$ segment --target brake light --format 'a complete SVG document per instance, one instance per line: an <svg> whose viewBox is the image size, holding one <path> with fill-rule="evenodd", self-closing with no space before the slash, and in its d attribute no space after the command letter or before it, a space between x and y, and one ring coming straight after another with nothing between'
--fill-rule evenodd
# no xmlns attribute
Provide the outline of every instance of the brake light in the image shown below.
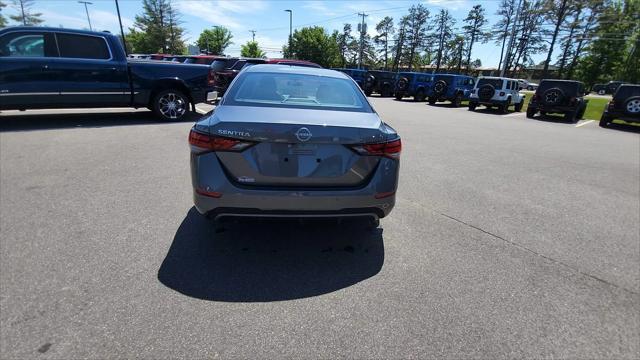
<svg viewBox="0 0 640 360"><path fill-rule="evenodd" d="M381 143L369 144L365 144L354 147L354 151L355 150L362 155L377 156L382 156L387 157L393 159L399 159L402 147L401 140L400 138L389 142Z"/></svg>
<svg viewBox="0 0 640 360"><path fill-rule="evenodd" d="M212 69L210 69L207 76L207 82L208 86L213 86L215 83L215 71Z"/></svg>
<svg viewBox="0 0 640 360"><path fill-rule="evenodd" d="M189 135L189 143L191 146L193 151L197 153L201 153L213 151L224 151L237 152L242 151L256 143L253 142L236 139L214 136L198 132L192 129Z"/></svg>

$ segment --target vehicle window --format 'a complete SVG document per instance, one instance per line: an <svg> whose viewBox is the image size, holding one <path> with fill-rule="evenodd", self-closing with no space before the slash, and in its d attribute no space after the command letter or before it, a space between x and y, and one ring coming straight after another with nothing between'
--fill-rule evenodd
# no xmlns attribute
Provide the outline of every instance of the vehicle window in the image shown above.
<svg viewBox="0 0 640 360"><path fill-rule="evenodd" d="M221 71L231 67L237 60L238 59L217 59L212 62L211 66L211 70L216 71Z"/></svg>
<svg viewBox="0 0 640 360"><path fill-rule="evenodd" d="M351 80L336 78L310 75L283 73L261 73L243 72L234 84L225 98L225 104L236 105L315 109L321 109L362 112L368 112L372 111L358 87Z"/></svg>
<svg viewBox="0 0 640 360"><path fill-rule="evenodd" d="M497 89L501 89L503 85L503 80L499 79L482 78L478 80L477 87L480 87L486 85L490 85Z"/></svg>
<svg viewBox="0 0 640 360"><path fill-rule="evenodd" d="M636 96L640 96L640 86L619 86L614 96L621 99L625 99L629 97Z"/></svg>
<svg viewBox="0 0 640 360"><path fill-rule="evenodd" d="M101 37L62 33L57 33L56 36L61 57L72 58L95 59L108 59L111 57L105 39Z"/></svg>
<svg viewBox="0 0 640 360"><path fill-rule="evenodd" d="M245 65L247 63L246 60L239 60L233 65L232 70L241 70Z"/></svg>
<svg viewBox="0 0 640 360"><path fill-rule="evenodd" d="M47 33L25 32L13 32L5 35L0 38L0 56L7 57L48 57L57 56L57 50L56 50L52 35Z"/></svg>
<svg viewBox="0 0 640 360"><path fill-rule="evenodd" d="M473 85L472 86L475 84L475 80L473 79L469 79L469 85Z"/></svg>
<svg viewBox="0 0 640 360"><path fill-rule="evenodd" d="M196 59L192 58L187 58L184 62L184 63L189 64L196 63Z"/></svg>

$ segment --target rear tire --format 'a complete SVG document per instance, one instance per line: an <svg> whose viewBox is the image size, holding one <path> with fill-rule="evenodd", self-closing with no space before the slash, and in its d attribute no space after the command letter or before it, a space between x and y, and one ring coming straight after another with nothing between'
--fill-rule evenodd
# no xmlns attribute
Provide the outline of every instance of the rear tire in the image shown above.
<svg viewBox="0 0 640 360"><path fill-rule="evenodd" d="M377 229L380 225L380 221L378 218L374 219L373 218L369 218L367 222L366 228L371 231Z"/></svg>
<svg viewBox="0 0 640 360"><path fill-rule="evenodd" d="M521 103L516 104L514 108L515 112L521 112L523 107L523 101L519 102Z"/></svg>
<svg viewBox="0 0 640 360"><path fill-rule="evenodd" d="M456 108L459 107L460 107L462 100L462 96L461 94L457 94L452 102L452 106Z"/></svg>
<svg viewBox="0 0 640 360"><path fill-rule="evenodd" d="M566 122L573 123L577 122L577 115L576 111L569 111L564 114L564 119Z"/></svg>
<svg viewBox="0 0 640 360"><path fill-rule="evenodd" d="M611 122L612 121L611 117L605 114L603 114L599 122L599 126L605 128L607 128Z"/></svg>
<svg viewBox="0 0 640 360"><path fill-rule="evenodd" d="M426 95L424 92L424 90L418 90L414 96L414 101L418 102L422 102L425 101Z"/></svg>
<svg viewBox="0 0 640 360"><path fill-rule="evenodd" d="M469 111L475 111L475 110L477 106L477 104L472 102L470 102L468 106Z"/></svg>
<svg viewBox="0 0 640 360"><path fill-rule="evenodd" d="M434 105L436 103L436 99L432 97L431 96L428 100L428 102L430 105Z"/></svg>
<svg viewBox="0 0 640 360"><path fill-rule="evenodd" d="M152 108L153 112L163 121L181 121L189 111L189 107L190 103L188 97L179 90L171 89L160 91L153 99Z"/></svg>
<svg viewBox="0 0 640 360"><path fill-rule="evenodd" d="M402 94L396 94L395 97L395 99L399 101L402 100L403 96Z"/></svg>
<svg viewBox="0 0 640 360"><path fill-rule="evenodd" d="M369 97L372 95L372 90L367 90L366 92L365 90L365 94L368 98Z"/></svg>
<svg viewBox="0 0 640 360"><path fill-rule="evenodd" d="M527 109L526 113L526 117L532 119L534 118L535 113L535 109Z"/></svg>

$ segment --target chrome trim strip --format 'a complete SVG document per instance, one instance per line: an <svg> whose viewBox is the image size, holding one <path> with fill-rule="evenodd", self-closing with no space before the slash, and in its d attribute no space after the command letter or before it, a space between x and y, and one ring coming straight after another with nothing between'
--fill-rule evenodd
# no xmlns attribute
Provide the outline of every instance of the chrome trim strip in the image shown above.
<svg viewBox="0 0 640 360"><path fill-rule="evenodd" d="M224 217L264 217L287 218L321 218L344 217L371 217L375 220L378 220L380 218L374 213L347 214L342 214L338 213L334 214L304 214L300 215L292 214L291 215L287 214L242 214L226 213L222 213L215 216L214 220Z"/></svg>
<svg viewBox="0 0 640 360"><path fill-rule="evenodd" d="M60 92L31 92L29 93L0 93L0 96L21 96L40 95L60 95Z"/></svg>

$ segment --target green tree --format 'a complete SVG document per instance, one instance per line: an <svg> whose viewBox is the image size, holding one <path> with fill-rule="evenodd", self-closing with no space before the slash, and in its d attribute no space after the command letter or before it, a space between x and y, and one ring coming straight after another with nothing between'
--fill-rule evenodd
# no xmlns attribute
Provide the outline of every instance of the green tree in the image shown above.
<svg viewBox="0 0 640 360"><path fill-rule="evenodd" d="M503 63L505 48L510 32L510 28L512 25L512 19L516 10L516 0L502 0L495 15L498 15L498 22L492 26L492 31L495 35L493 38L497 46L501 44L501 50L498 68L501 68Z"/></svg>
<svg viewBox="0 0 640 360"><path fill-rule="evenodd" d="M35 13L31 11L31 8L34 4L34 0L13 0L14 6L19 14L10 16L11 19L26 26L36 26L42 23L44 20L41 19L42 13Z"/></svg>
<svg viewBox="0 0 640 360"><path fill-rule="evenodd" d="M182 37L184 30L180 25L180 15L177 10L173 7L170 0L143 0L143 14L135 16L134 28L138 29L146 34L146 40L149 45L144 47L152 50L148 52L174 53L182 53L185 49L185 45Z"/></svg>
<svg viewBox="0 0 640 360"><path fill-rule="evenodd" d="M594 29L591 42L587 47L586 54L579 62L577 69L577 77L589 85L614 79L635 82L639 81L638 67L638 43L639 31L637 17L640 12L637 0L608 0L604 5L598 16L597 24Z"/></svg>
<svg viewBox="0 0 640 360"><path fill-rule="evenodd" d="M397 71L402 64L403 56L408 35L407 36L408 30L409 16L403 16L400 21L398 27L398 31L394 39L394 45L392 48L392 52L394 53L393 66L393 71Z"/></svg>
<svg viewBox="0 0 640 360"><path fill-rule="evenodd" d="M430 13L424 5L418 4L410 7L409 11L407 39L408 53L408 70L411 71L414 63L417 59L416 56L421 48L424 47L427 35L427 31L430 29L431 25L428 21Z"/></svg>
<svg viewBox="0 0 640 360"><path fill-rule="evenodd" d="M125 36L127 48L128 53L141 53L145 54L154 53L158 51L158 49L153 47L148 40L147 33L131 29Z"/></svg>
<svg viewBox="0 0 640 360"><path fill-rule="evenodd" d="M486 43L489 39L491 33L487 31L483 28L488 22L485 15L485 11L482 5L475 5L469 12L467 16L463 21L465 24L463 27L464 32L468 41L468 46L466 50L467 55L465 63L468 71L470 64L473 46L477 40L482 43Z"/></svg>
<svg viewBox="0 0 640 360"><path fill-rule="evenodd" d="M390 38L394 33L395 31L392 17L386 16L376 26L376 30L378 34L374 37L374 41L377 45L381 47L382 56L384 63L384 70L388 69L389 53L390 48L389 46Z"/></svg>
<svg viewBox="0 0 640 360"><path fill-rule="evenodd" d="M211 29L205 29L200 35L196 43L198 47L202 50L207 50L207 52L212 53L218 55L222 55L227 47L233 43L231 40L233 36L230 30L225 27L221 26L215 26Z"/></svg>
<svg viewBox="0 0 640 360"><path fill-rule="evenodd" d="M548 70L552 56L559 33L565 22L571 8L571 0L546 0L543 4L543 11L548 21L553 23L553 29L551 32L551 40L546 59L544 62L544 67L542 77L546 78L548 74Z"/></svg>
<svg viewBox="0 0 640 360"><path fill-rule="evenodd" d="M259 48L258 42L254 41L249 41L245 44L241 46L241 56L245 57L258 58L264 58L266 57L266 53Z"/></svg>
<svg viewBox="0 0 640 360"><path fill-rule="evenodd" d="M295 30L293 34L290 48L285 45L283 51L285 57L311 61L316 63L324 67L334 67L339 65L341 61L338 45L338 40L335 32L330 36L322 26L314 26L312 27L305 27L299 30Z"/></svg>
<svg viewBox="0 0 640 360"><path fill-rule="evenodd" d="M451 15L447 9L441 9L439 13L435 17L434 21L436 31L435 36L437 36L439 44L438 47L436 61L436 67L435 71L438 72L444 59L443 58L446 54L446 49L448 45L452 44L452 40L454 39L453 28L455 24L455 19Z"/></svg>
<svg viewBox="0 0 640 360"><path fill-rule="evenodd" d="M343 26L343 33L334 32L333 36L337 37L336 38L341 60L341 67L346 67L348 57L349 59L354 55L352 54L357 54L357 43L354 42L355 38L351 34L352 29L351 24L345 23ZM348 61L351 62L351 60Z"/></svg>
<svg viewBox="0 0 640 360"><path fill-rule="evenodd" d="M3 28L7 26L8 22L6 18L2 15L2 9L7 6L6 4L1 1L0 2L0 28Z"/></svg>

